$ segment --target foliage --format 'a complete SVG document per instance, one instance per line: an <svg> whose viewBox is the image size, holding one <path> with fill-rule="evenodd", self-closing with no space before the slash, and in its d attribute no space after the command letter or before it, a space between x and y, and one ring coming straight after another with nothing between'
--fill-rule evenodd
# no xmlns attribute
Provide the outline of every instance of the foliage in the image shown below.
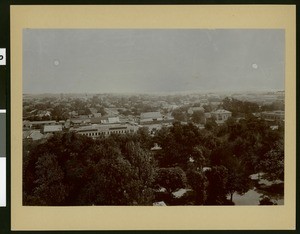
<svg viewBox="0 0 300 234"><path fill-rule="evenodd" d="M195 205L201 205L205 204L207 197L207 190L208 182L206 177L202 171L196 170L189 170L187 173L187 175L188 183L195 192Z"/></svg>
<svg viewBox="0 0 300 234"><path fill-rule="evenodd" d="M212 132L215 132L218 127L218 126L216 122L213 118L209 119L208 119L205 124L205 129Z"/></svg>
<svg viewBox="0 0 300 234"><path fill-rule="evenodd" d="M156 158L157 158L160 167L172 167L179 166L185 170L190 159L190 158L194 156L196 160L200 160L199 155L200 153L204 156L207 151L204 146L199 148L197 153L195 147L203 143L203 144L208 143L204 141L205 137L201 134L199 129L195 125L191 124L183 125L179 123L174 123L170 129L162 129L158 131L154 138L155 142L163 148L158 154Z"/></svg>
<svg viewBox="0 0 300 234"><path fill-rule="evenodd" d="M33 141L24 140L23 149L23 195L24 205L151 205L155 200L156 187L163 187L168 191L163 195L168 204L225 205L230 203L226 196L236 193L244 193L250 188L249 175L260 172L264 172L264 176L270 180L284 179L284 124L280 123L278 129L272 130L268 122L252 115L257 109L257 105L249 102L228 98L224 98L222 107L233 112L233 118L229 118L223 125L218 126L213 118L208 120L205 125L205 129L199 129L194 123L182 124L188 120L187 110L189 106L182 106L173 110L172 114L177 121L170 127L163 127L152 135L147 128L140 128L135 134L113 134L108 137L94 139L69 132L56 134L47 140ZM105 114L104 107L109 105L96 95L90 100L86 102L79 99L72 99L67 103L52 105L48 99L43 103L30 104L25 108L28 119L38 117L29 113L37 108L44 110L51 109L52 117L57 120L66 118L69 110L74 110L81 114L88 114L90 110L86 107L92 107ZM111 104L117 106L130 102L134 103L128 113L137 114L147 111L158 110L144 101L148 97L133 96L125 98L111 98ZM172 193L181 188L188 189L189 193L180 199L173 197ZM192 117L193 122L202 123L204 113L195 111ZM155 142L160 146L161 150L150 151ZM180 102L176 97L170 96L165 99ZM204 167L212 168L203 172ZM210 104L205 110L211 109Z"/></svg>
<svg viewBox="0 0 300 234"><path fill-rule="evenodd" d="M241 114L249 114L260 111L259 110L259 105L255 103L246 101L242 101L232 98L228 98L227 96L223 101L223 108L229 111L231 111L233 116L235 117Z"/></svg>
<svg viewBox="0 0 300 234"><path fill-rule="evenodd" d="M207 199L206 204L209 205L222 205L226 204L227 198L226 200L226 195L228 191L227 188L228 175L228 171L226 167L222 166L215 166L206 172L206 176L208 180L207 195Z"/></svg>
<svg viewBox="0 0 300 234"><path fill-rule="evenodd" d="M270 180L276 180L278 179L283 180L284 178L284 150L283 141L278 141L275 143L275 147L270 150L266 153L264 155L262 159L259 164L259 168L260 168L262 172L265 172L264 177L265 177Z"/></svg>
<svg viewBox="0 0 300 234"><path fill-rule="evenodd" d="M274 101L274 102L270 104L266 104L261 107L261 110L264 111L270 111L283 110L284 112L284 101Z"/></svg>
<svg viewBox="0 0 300 234"><path fill-rule="evenodd" d="M276 205L276 203L272 202L269 197L264 197L259 201L259 205Z"/></svg>
<svg viewBox="0 0 300 234"><path fill-rule="evenodd" d="M201 124L205 124L205 116L203 111L194 111L192 115L192 120L194 123Z"/></svg>
<svg viewBox="0 0 300 234"><path fill-rule="evenodd" d="M34 182L36 185L33 192L34 195L37 199L39 205L58 205L62 204L65 199L68 195L68 190L67 186L63 183L64 173L62 169L59 165L56 156L52 154L45 154L40 157L36 163L36 172L37 178Z"/></svg>
<svg viewBox="0 0 300 234"><path fill-rule="evenodd" d="M65 133L56 135L45 142L38 145L31 150L26 161L27 165L24 172L25 177L31 178L31 180L25 180L24 185L25 198L24 205L147 205L151 204L153 197L153 183L155 176L155 163L150 152L140 147L140 143L130 136L122 137L111 136L105 139L93 140L90 138L72 133Z"/></svg>
<svg viewBox="0 0 300 234"><path fill-rule="evenodd" d="M171 194L181 188L183 188L186 186L187 180L185 172L180 168L179 167L176 167L172 168L162 168L158 169L158 171L156 179L156 184L166 189L169 194Z"/></svg>
<svg viewBox="0 0 300 234"><path fill-rule="evenodd" d="M182 106L184 107L177 108L173 110L172 115L176 121L180 121L185 122L188 120L187 111L188 107Z"/></svg>

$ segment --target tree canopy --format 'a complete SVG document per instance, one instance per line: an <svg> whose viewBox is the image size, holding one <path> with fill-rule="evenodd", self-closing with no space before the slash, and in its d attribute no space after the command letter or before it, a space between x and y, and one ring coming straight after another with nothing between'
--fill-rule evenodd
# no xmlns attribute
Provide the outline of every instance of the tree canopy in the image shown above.
<svg viewBox="0 0 300 234"><path fill-rule="evenodd" d="M248 102L225 98L222 105L234 113L234 117L227 120L224 124L219 126L213 119L206 120L205 128L201 129L191 122L185 124L179 121L188 120L187 107L183 106L174 110L173 115L177 119L170 128L164 126L151 135L148 128L140 128L136 133L124 134L113 134L109 136L95 139L72 132L58 133L47 139L36 141L23 140L23 171L24 205L151 205L159 199L157 188L164 188L167 192L167 204L220 205L232 204L233 193L243 194L250 189L249 175L263 172L265 177L270 180L284 180L284 124L279 125L278 129L270 129L270 123L260 118L255 117L250 113L257 110L258 106ZM174 202L172 194L181 188L188 191L183 199ZM201 123L204 112L199 113L195 111L192 117L193 121ZM59 120L64 111L64 106L57 106L53 111ZM146 110L147 106L140 104L135 106L137 112ZM71 105L83 106L82 100L75 100ZM90 103L97 105L102 101L96 97ZM160 145L159 150L150 151L154 144ZM135 96L131 99L139 101Z"/></svg>

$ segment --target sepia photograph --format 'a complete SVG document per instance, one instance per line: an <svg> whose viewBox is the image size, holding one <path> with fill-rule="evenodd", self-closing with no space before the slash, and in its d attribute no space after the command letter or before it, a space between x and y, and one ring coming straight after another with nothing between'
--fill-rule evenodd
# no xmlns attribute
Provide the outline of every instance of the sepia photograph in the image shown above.
<svg viewBox="0 0 300 234"><path fill-rule="evenodd" d="M284 206L285 166L284 134L285 118L285 29L126 29L36 29L25 28L22 32L23 55L22 82L22 206L262 206Z"/></svg>
<svg viewBox="0 0 300 234"><path fill-rule="evenodd" d="M89 6L19 6L11 7L11 81L11 121L11 229L17 231L49 230L82 230L86 231L107 230L244 230L295 230L296 198L296 25L296 7L291 5L176 5Z"/></svg>

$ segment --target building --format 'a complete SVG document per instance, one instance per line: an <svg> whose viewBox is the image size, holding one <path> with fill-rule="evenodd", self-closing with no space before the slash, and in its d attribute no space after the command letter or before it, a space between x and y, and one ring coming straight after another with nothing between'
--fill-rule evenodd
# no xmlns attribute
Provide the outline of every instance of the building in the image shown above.
<svg viewBox="0 0 300 234"><path fill-rule="evenodd" d="M31 130L29 131L23 131L23 140L25 140L25 139L34 141L38 140L43 139L44 135L39 131L41 130Z"/></svg>
<svg viewBox="0 0 300 234"><path fill-rule="evenodd" d="M37 116L42 117L50 117L51 116L51 112L50 111L46 111L40 110L37 112Z"/></svg>
<svg viewBox="0 0 300 234"><path fill-rule="evenodd" d="M161 123L147 123L140 126L147 128L150 134L153 135L157 132L156 131L160 130L163 126Z"/></svg>
<svg viewBox="0 0 300 234"><path fill-rule="evenodd" d="M31 125L30 121L26 120L24 120L23 123L23 130L27 130L31 128Z"/></svg>
<svg viewBox="0 0 300 234"><path fill-rule="evenodd" d="M105 116L103 117L99 117L91 118L91 124L109 124L120 123L120 121L119 117L111 117Z"/></svg>
<svg viewBox="0 0 300 234"><path fill-rule="evenodd" d="M92 113L93 117L98 118L96 117L101 117L103 115L100 113Z"/></svg>
<svg viewBox="0 0 300 234"><path fill-rule="evenodd" d="M112 124L115 123L120 123L120 121L119 117L108 117L108 123Z"/></svg>
<svg viewBox="0 0 300 234"><path fill-rule="evenodd" d="M160 201L159 202L155 202L154 201L153 206L167 206L165 202L164 201Z"/></svg>
<svg viewBox="0 0 300 234"><path fill-rule="evenodd" d="M122 134L133 133L137 131L138 130L138 126L133 125L129 124L109 124L105 125L97 124L93 124L95 125L84 126L76 128L74 128L71 130L81 135L83 135L95 138L98 137L108 136L112 134Z"/></svg>
<svg viewBox="0 0 300 234"><path fill-rule="evenodd" d="M278 110L277 111L273 111L263 112L261 114L261 118L263 118L268 121L284 121L285 113L284 111Z"/></svg>
<svg viewBox="0 0 300 234"><path fill-rule="evenodd" d="M70 119L70 124L73 126L75 126L83 124L83 120L81 119Z"/></svg>
<svg viewBox="0 0 300 234"><path fill-rule="evenodd" d="M43 133L45 134L50 133L54 133L61 132L62 130L62 125L46 125L45 127L44 125Z"/></svg>
<svg viewBox="0 0 300 234"><path fill-rule="evenodd" d="M142 123L149 122L162 121L163 119L163 117L161 113L159 112L143 112L145 113L141 113L140 118L140 122Z"/></svg>
<svg viewBox="0 0 300 234"><path fill-rule="evenodd" d="M91 123L91 119L87 116L80 116L82 117L71 119L70 120L70 124L74 126L80 125L84 125L89 124Z"/></svg>
<svg viewBox="0 0 300 234"><path fill-rule="evenodd" d="M31 121L28 125L28 122L26 122L26 125L29 126L30 129L43 129L44 126L51 125L55 125L58 123L55 121ZM23 126L24 128L24 124L23 122Z"/></svg>
<svg viewBox="0 0 300 234"><path fill-rule="evenodd" d="M216 122L219 123L223 123L229 118L232 116L232 113L229 111L222 109L218 109L218 110L211 112L211 115L214 119L215 117Z"/></svg>
<svg viewBox="0 0 300 234"><path fill-rule="evenodd" d="M151 149L151 151L158 151L162 149L157 143L154 143L154 145Z"/></svg>

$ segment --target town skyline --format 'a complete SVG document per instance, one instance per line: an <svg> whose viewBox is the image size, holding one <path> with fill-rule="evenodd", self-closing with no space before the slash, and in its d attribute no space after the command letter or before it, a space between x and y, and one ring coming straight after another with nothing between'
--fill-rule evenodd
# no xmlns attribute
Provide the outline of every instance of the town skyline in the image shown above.
<svg viewBox="0 0 300 234"><path fill-rule="evenodd" d="M285 96L284 92L219 94L215 93L178 95L162 95L66 94L23 95L23 121L24 193L24 205L151 205L155 206L192 205L284 205L284 140ZM265 185L263 181L259 181L261 176L265 176L271 185ZM53 173L53 178L42 180L45 173ZM137 177L136 171L146 172L145 177L141 175ZM84 183L88 186L74 186L76 183ZM269 189L275 189L276 194L268 193ZM218 180L220 172L223 178ZM124 179L120 180L120 172ZM125 184L124 189L118 189Z"/></svg>

